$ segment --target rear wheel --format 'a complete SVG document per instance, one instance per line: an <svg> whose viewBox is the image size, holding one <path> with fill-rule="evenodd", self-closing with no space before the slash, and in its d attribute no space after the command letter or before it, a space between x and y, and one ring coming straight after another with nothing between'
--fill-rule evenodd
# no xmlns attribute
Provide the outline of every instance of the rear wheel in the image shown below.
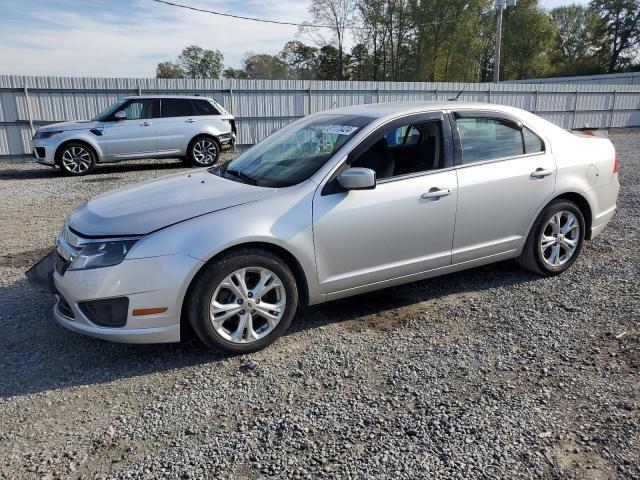
<svg viewBox="0 0 640 480"><path fill-rule="evenodd" d="M556 275L565 271L575 262L581 251L585 234L585 221L581 210L576 204L567 200L559 199L549 204L541 213L534 223L522 253L518 260L520 264L531 271L544 275Z"/></svg>
<svg viewBox="0 0 640 480"><path fill-rule="evenodd" d="M191 289L187 302L188 318L196 334L208 347L235 353L247 353L259 350L272 343L284 333L290 324L296 311L298 300L298 293L294 277L287 265L278 257L267 251L255 249L243 249L225 256L218 261L207 266L197 279Z"/></svg>
<svg viewBox="0 0 640 480"><path fill-rule="evenodd" d="M81 143L71 143L64 145L58 154L58 163L63 173L67 175L76 176L81 176L89 173L95 168L96 162L96 157L92 149Z"/></svg>
<svg viewBox="0 0 640 480"><path fill-rule="evenodd" d="M194 139L189 146L188 157L192 164L196 166L203 167L211 166L218 160L220 153L220 147L217 141L211 137L201 136Z"/></svg>

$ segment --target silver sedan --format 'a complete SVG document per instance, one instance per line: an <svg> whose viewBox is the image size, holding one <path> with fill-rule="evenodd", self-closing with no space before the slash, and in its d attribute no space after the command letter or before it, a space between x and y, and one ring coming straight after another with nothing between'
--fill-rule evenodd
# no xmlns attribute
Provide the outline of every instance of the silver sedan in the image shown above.
<svg viewBox="0 0 640 480"><path fill-rule="evenodd" d="M96 197L73 211L67 219L53 254L30 272L33 279L49 274L58 299L53 311L59 323L77 332L119 342L179 342L181 324L190 325L207 346L234 352L251 352L267 346L286 331L300 305L311 305L515 257L526 268L540 275L557 275L569 268L578 258L584 242L599 234L614 214L619 189L617 156L608 139L578 136L520 109L477 103L448 102L442 103L387 103L337 109L311 115L285 127L227 164L152 180Z"/></svg>

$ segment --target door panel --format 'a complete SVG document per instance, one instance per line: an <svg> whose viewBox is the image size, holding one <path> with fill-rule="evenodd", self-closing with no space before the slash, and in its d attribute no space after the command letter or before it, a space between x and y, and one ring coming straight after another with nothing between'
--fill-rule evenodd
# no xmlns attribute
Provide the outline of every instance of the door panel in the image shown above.
<svg viewBox="0 0 640 480"><path fill-rule="evenodd" d="M154 106L154 101L150 99L143 100L133 100L124 105L121 111L127 113L128 119L119 121L112 119L104 123L103 135L97 138L106 153L105 159L114 160L125 158L155 156L157 152L156 133Z"/></svg>
<svg viewBox="0 0 640 480"><path fill-rule="evenodd" d="M324 294L446 266L451 263L451 246L456 210L457 190L456 171L449 170L412 177L379 182L375 189L358 191L342 192L322 196L320 188L316 193L313 208L314 228L314 239L320 287ZM450 189L450 194L441 197L423 198L423 194L436 189Z"/></svg>
<svg viewBox="0 0 640 480"><path fill-rule="evenodd" d="M458 263L519 248L528 232L528 226L539 207L554 192L556 166L552 155L545 153L489 163L465 166L458 169L459 192L457 218L453 246L453 264ZM530 175L537 169L553 170L553 174L538 178Z"/></svg>
<svg viewBox="0 0 640 480"><path fill-rule="evenodd" d="M163 99L161 101L161 118L157 119L156 126L158 142L158 151L159 155L177 154L185 154L188 140L187 136L193 131L198 130L200 122L192 109L190 102L186 99Z"/></svg>

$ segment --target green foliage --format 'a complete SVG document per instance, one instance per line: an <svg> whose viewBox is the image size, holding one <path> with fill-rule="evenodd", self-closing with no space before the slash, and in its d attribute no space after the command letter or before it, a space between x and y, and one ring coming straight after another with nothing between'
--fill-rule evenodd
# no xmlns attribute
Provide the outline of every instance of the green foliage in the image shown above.
<svg viewBox="0 0 640 480"><path fill-rule="evenodd" d="M244 61L244 71L246 74L246 78L255 79L284 79L289 78L290 74L288 65L279 58L275 56L266 54L250 54Z"/></svg>
<svg viewBox="0 0 640 480"><path fill-rule="evenodd" d="M176 64L172 62L162 62L157 65L156 72L156 78L173 79L177 79L184 78L185 74L183 70Z"/></svg>
<svg viewBox="0 0 640 480"><path fill-rule="evenodd" d="M607 71L611 73L629 68L637 55L640 42L640 0L592 0L589 7L602 18L602 32L606 39L602 51L606 59Z"/></svg>

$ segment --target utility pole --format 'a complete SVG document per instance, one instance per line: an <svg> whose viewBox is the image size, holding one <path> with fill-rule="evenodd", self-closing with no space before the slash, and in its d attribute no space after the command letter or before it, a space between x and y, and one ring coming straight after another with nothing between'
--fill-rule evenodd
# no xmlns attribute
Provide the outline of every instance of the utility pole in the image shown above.
<svg viewBox="0 0 640 480"><path fill-rule="evenodd" d="M502 36L502 32L503 12L507 6L515 6L517 0L495 0L494 5L496 12L496 27L495 50L494 73L494 83L499 83L500 79L501 44Z"/></svg>

